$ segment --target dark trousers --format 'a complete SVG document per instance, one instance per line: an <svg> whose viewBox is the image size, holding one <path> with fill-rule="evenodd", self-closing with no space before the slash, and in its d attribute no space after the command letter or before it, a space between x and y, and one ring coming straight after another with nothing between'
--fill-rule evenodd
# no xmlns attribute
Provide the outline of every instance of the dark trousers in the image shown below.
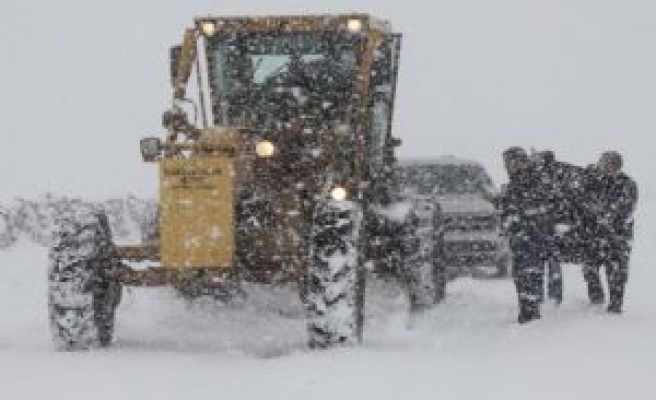
<svg viewBox="0 0 656 400"><path fill-rule="evenodd" d="M540 318L540 302L543 291L544 277L544 264L540 259L538 253L529 248L514 248L513 255L514 281L518 297L519 309L519 314L518 321L521 323L528 322L534 319Z"/></svg>
<svg viewBox="0 0 656 400"><path fill-rule="evenodd" d="M547 297L553 300L559 304L562 302L563 296L563 283L562 268L560 262L554 260L550 260L546 262L547 268Z"/></svg>
<svg viewBox="0 0 656 400"><path fill-rule="evenodd" d="M588 294L590 301L594 304L602 304L605 300L605 294L599 271L601 266L605 267L606 276L609 294L609 309L615 311L621 311L624 295L626 283L628 279L628 262L616 260L599 265L585 265L583 269L584 277L587 283L588 289Z"/></svg>
<svg viewBox="0 0 656 400"><path fill-rule="evenodd" d="M606 271L606 280L609 298L608 311L621 313L624 300L624 289L629 276L629 259L631 255L631 246L633 235L632 229L630 227L622 231L610 232L606 230L596 229L588 229L595 234L589 238L590 247L584 258L583 277L588 285L588 296L592 304L603 304L605 300L604 288L599 275L599 271L602 266Z"/></svg>
<svg viewBox="0 0 656 400"><path fill-rule="evenodd" d="M547 235L544 241L544 247L541 253L541 257L546 268L546 290L547 298L553 300L558 304L562 303L563 295L563 279L561 263L565 243L562 238L558 237L553 233ZM542 288L541 295L541 300L544 300L544 288Z"/></svg>

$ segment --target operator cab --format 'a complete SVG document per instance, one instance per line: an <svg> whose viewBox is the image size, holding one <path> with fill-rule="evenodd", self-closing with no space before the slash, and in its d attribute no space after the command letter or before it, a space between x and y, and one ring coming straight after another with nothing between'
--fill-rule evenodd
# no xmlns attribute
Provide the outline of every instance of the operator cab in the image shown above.
<svg viewBox="0 0 656 400"><path fill-rule="evenodd" d="M357 146L347 144L359 136L364 136L368 163L374 170L384 164L385 147L391 139L391 126L398 65L400 35L391 32L388 25L365 15L343 15L339 16L252 18L206 18L197 20L198 31L203 33L202 49L206 66L211 115L210 119L215 126L240 127L248 135L276 143L282 134L295 136L295 141L308 151L319 145L322 136L334 136L346 158Z"/></svg>

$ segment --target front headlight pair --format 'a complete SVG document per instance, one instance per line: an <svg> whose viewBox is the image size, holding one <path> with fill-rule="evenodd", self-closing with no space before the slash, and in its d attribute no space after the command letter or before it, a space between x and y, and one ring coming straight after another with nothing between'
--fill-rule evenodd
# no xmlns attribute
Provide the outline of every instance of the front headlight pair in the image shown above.
<svg viewBox="0 0 656 400"><path fill-rule="evenodd" d="M200 23L200 31L207 37L211 37L215 35L218 29L216 21L208 21L210 20ZM362 20L358 18L350 18L347 22L346 27L349 32L355 34L360 33L363 29L364 25Z"/></svg>
<svg viewBox="0 0 656 400"><path fill-rule="evenodd" d="M267 158L271 157L275 154L276 150L275 145L271 142L267 140L263 140L256 143L255 150L258 157ZM334 200L338 201L342 201L346 199L348 195L346 188L341 186L334 186L330 192L330 197Z"/></svg>

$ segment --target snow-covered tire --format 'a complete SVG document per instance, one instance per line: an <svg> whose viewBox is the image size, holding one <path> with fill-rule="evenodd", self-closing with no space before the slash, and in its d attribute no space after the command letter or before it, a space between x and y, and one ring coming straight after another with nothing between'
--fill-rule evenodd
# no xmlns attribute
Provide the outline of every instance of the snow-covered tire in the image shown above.
<svg viewBox="0 0 656 400"><path fill-rule="evenodd" d="M153 245L158 243L159 239L159 217L160 211L158 201L141 199L134 196L129 196L126 202L127 204L127 210L129 218L137 225L140 235L141 243L147 245Z"/></svg>
<svg viewBox="0 0 656 400"><path fill-rule="evenodd" d="M58 217L53 246L49 255L50 262L48 274L48 303L51 332L56 348L62 350L83 350L98 346L108 346L113 338L115 311L121 296L121 285L117 282L106 279L106 272L116 265L115 250L106 216L91 209L67 213Z"/></svg>
<svg viewBox="0 0 656 400"><path fill-rule="evenodd" d="M157 203L151 203L147 209L145 209L139 225L141 243L147 245L155 245L159 243L160 237L159 215L160 213Z"/></svg>
<svg viewBox="0 0 656 400"><path fill-rule="evenodd" d="M512 271L513 266L512 262L512 258L510 254L505 254L497 260L497 265L496 278L506 278L510 276Z"/></svg>
<svg viewBox="0 0 656 400"><path fill-rule="evenodd" d="M508 278L512 270L512 258L508 255L502 255L497 260L492 262L488 265L473 266L471 269L471 277L484 280Z"/></svg>
<svg viewBox="0 0 656 400"><path fill-rule="evenodd" d="M310 252L308 260L306 281L307 289L305 300L307 308L308 342L310 348L327 348L335 345L359 343L362 339L364 319L364 302L365 280L361 254L360 239L362 220L362 208L358 203L347 201L323 200L316 205L310 241Z"/></svg>
<svg viewBox="0 0 656 400"><path fill-rule="evenodd" d="M403 237L403 270L406 276L411 311L419 311L429 308L443 300L445 296L447 279L445 262L443 256L443 231L439 206L434 202L427 200L415 200L402 229Z"/></svg>

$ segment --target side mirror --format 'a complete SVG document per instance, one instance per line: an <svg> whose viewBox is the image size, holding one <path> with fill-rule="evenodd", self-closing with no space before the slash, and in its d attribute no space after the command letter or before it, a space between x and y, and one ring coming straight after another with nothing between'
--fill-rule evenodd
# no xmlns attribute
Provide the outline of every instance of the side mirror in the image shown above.
<svg viewBox="0 0 656 400"><path fill-rule="evenodd" d="M156 137L148 137L150 138L145 138L140 141L140 148L142 159L146 162L152 162L156 161L162 152L162 145L160 139Z"/></svg>
<svg viewBox="0 0 656 400"><path fill-rule="evenodd" d="M179 62L181 57L182 49L182 45L178 45L170 48L170 67L171 85L174 86L176 80Z"/></svg>
<svg viewBox="0 0 656 400"><path fill-rule="evenodd" d="M400 138L392 137L389 140L389 145L392 147L397 147L401 146L402 142L402 141Z"/></svg>

